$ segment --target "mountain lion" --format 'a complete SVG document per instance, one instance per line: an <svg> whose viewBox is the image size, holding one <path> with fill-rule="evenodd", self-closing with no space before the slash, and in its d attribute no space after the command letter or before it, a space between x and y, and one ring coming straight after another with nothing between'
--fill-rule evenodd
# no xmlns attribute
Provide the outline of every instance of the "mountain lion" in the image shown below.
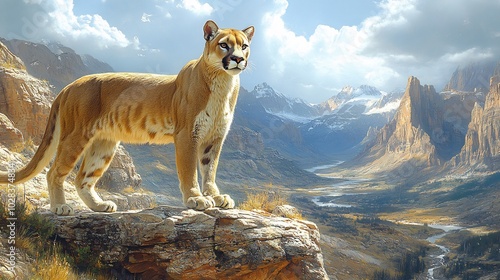
<svg viewBox="0 0 500 280"><path fill-rule="evenodd" d="M203 27L205 42L204 51L200 58L188 62L177 75L163 75L128 73L109 73L84 76L65 87L53 102L43 139L32 160L15 173L15 183L22 183L31 179L48 165L55 154L55 159L47 175L51 211L59 215L71 215L75 212L65 201L63 182L81 157L82 159L75 183L79 196L90 209L101 212L114 212L118 208L114 202L102 200L94 189L96 183L106 170L112 160L117 146L120 142L133 143L175 144L177 171L184 203L188 208L202 210L213 207L234 208L234 201L226 194L221 194L215 182L216 172L223 143L231 124L240 86L239 75L247 66L250 53L250 43L254 33L254 26L241 30L219 28L215 22L207 21ZM10 177L5 173L0 173L0 183L7 183ZM202 189L198 183L198 165L202 176Z"/></svg>

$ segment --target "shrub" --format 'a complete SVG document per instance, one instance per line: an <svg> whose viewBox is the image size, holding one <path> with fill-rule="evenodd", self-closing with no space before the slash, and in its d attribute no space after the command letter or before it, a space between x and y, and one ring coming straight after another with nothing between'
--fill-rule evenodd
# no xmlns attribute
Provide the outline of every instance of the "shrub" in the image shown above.
<svg viewBox="0 0 500 280"><path fill-rule="evenodd" d="M262 192L251 193L247 193L247 198L244 202L239 205L238 209L249 210L262 210L267 212L272 213L276 207L284 205L289 205L287 198L279 192L271 191L260 191ZM297 211L297 212L289 214L285 217L295 219L303 219L302 215Z"/></svg>

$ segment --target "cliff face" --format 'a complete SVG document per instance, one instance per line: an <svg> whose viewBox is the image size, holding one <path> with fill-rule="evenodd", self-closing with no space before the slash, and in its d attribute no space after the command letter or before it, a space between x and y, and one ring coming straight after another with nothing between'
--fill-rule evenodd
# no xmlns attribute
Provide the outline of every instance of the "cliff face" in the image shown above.
<svg viewBox="0 0 500 280"><path fill-rule="evenodd" d="M376 139L369 148L368 153L368 158L376 158L378 162L382 161L391 162L399 161L401 159L414 157L424 162L427 166L438 164L440 160L436 152L436 148L431 137L432 133L442 126L443 120L442 116L437 109L443 102L432 86L422 86L417 78L410 77L404 94L397 112L393 119L385 126L380 131Z"/></svg>
<svg viewBox="0 0 500 280"><path fill-rule="evenodd" d="M48 81L55 87L54 92L59 92L62 88L76 79L87 74L103 72L111 72L114 70L107 64L99 61L88 55L81 56L77 54L71 49L55 43L44 45L16 39L10 40L0 39L9 49L25 63L27 71L36 78Z"/></svg>
<svg viewBox="0 0 500 280"><path fill-rule="evenodd" d="M487 133L493 134L489 139L495 139L497 131L494 122L483 119L482 107L474 104L483 104L485 96L480 92L450 92L439 94L434 90L433 86L421 85L419 80L414 77L410 77L402 100L395 116L388 124L381 129L375 140L367 141L367 149L355 160L354 165L360 164L369 166L366 169L368 173L403 170L395 173L408 173L409 168L414 176L418 173L414 171L432 167L440 167L452 159L453 163L457 161L456 157L465 146L476 147L481 150L490 150L493 145L495 151L499 145L492 144L494 140L489 140L485 143L481 143L480 138ZM487 106L490 111L489 115L494 116L499 113L494 113L500 104L496 103L497 98L495 94L490 93L487 98ZM459 158L470 157L471 151L467 149L461 153L468 155ZM488 146L486 149L478 147Z"/></svg>
<svg viewBox="0 0 500 280"><path fill-rule="evenodd" d="M327 279L319 246L319 232L316 224L241 210L228 210L210 209L204 212L163 206L152 209L134 212L106 214L98 213L81 213L73 217L58 217L47 214L56 224L56 231L59 240L64 239L67 249L75 252L77 248L88 247L103 265L114 267L119 271L127 270L120 275L120 279L134 279L138 276L143 279Z"/></svg>
<svg viewBox="0 0 500 280"><path fill-rule="evenodd" d="M500 73L497 71L496 75L491 78L490 83L490 89L483 107L476 103L471 116L471 120L465 140L465 144L462 149L459 155L454 158L453 164L464 166L474 166L484 164L490 169L494 170L498 168L498 163L500 155Z"/></svg>
<svg viewBox="0 0 500 280"><path fill-rule="evenodd" d="M8 117L1 113L0 114L0 131L2 132L0 135L0 145L2 145L9 149L12 149L21 144L24 142L24 139L21 131L16 128L12 123Z"/></svg>
<svg viewBox="0 0 500 280"><path fill-rule="evenodd" d="M35 143L39 143L44 132L46 122L54 96L49 88L48 84L29 75L25 70L20 60L9 51L6 46L0 43L0 51L3 55L3 60L0 60L0 112L3 114L12 122L14 126L22 132L25 139L32 138Z"/></svg>

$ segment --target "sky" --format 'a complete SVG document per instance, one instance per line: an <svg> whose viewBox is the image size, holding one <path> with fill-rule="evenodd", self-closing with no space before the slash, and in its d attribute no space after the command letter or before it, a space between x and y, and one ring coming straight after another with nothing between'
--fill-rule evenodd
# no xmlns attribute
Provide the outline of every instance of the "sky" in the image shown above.
<svg viewBox="0 0 500 280"><path fill-rule="evenodd" d="M200 56L204 45L202 27L208 19L214 20L220 27L243 29L251 25L255 26L255 34L252 41L249 68L241 74L241 85L250 91L259 83L266 82L279 91L291 97L303 99L311 103L319 103L338 93L345 86L372 85L385 92L405 87L408 77L417 76L423 84L433 84L438 90L443 88L457 67L486 60L500 60L500 0L310 0L80 0L0 0L0 37L21 39L35 42L50 41L60 42L81 54L89 54L111 65L116 71L176 74L185 63Z"/></svg>

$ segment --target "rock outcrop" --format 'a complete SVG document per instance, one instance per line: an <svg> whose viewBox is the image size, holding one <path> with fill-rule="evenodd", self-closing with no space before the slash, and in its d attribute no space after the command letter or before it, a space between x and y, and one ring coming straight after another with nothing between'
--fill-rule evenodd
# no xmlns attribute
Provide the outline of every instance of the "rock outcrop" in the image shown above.
<svg viewBox="0 0 500 280"><path fill-rule="evenodd" d="M417 158L428 166L440 163L436 153L436 149L431 139L431 132L442 126L443 121L438 109L442 102L432 86L427 85L422 86L417 78L410 77L404 94L397 112L393 119L381 129L376 139L367 151L368 155L363 155L369 158L374 158L378 161L383 160L384 157L394 159L385 159L389 162L392 162L407 158Z"/></svg>
<svg viewBox="0 0 500 280"><path fill-rule="evenodd" d="M120 212L109 214L89 212L80 213L72 217L58 217L48 213L47 216L55 223L58 240L63 240L67 250L75 253L77 248L89 248L102 265L112 267L120 279L207 279L328 279L324 269L321 251L319 247L319 231L315 224L305 221L294 220L270 215L235 209L231 210L209 209L204 212L163 206L138 212Z"/></svg>
<svg viewBox="0 0 500 280"><path fill-rule="evenodd" d="M57 93L65 86L80 77L88 74L102 72L111 72L114 70L107 64L99 61L88 55L81 56L75 53L72 49L56 43L51 43L47 45L30 42L16 39L8 40L2 39L1 41L17 56L25 63L28 72L35 77L39 79L49 81L49 83L55 87L54 92Z"/></svg>
<svg viewBox="0 0 500 280"><path fill-rule="evenodd" d="M497 170L499 166L500 156L500 68L498 68L496 75L491 78L490 83L490 90L486 97L484 107L476 103L472 112L464 145L459 155L454 158L453 164L459 166L467 166L471 167L478 166L485 167L490 170Z"/></svg>
<svg viewBox="0 0 500 280"><path fill-rule="evenodd" d="M427 160L429 164L434 164L438 162L434 145L431 142L431 132L437 128L442 126L443 121L438 109L442 102L432 85L421 85L419 80L414 77L410 77L408 81L408 85L398 110L394 118L390 124L382 129L381 136L382 134L381 142L387 137L387 151L401 153L423 154L427 155ZM394 128L393 132L390 128Z"/></svg>
<svg viewBox="0 0 500 280"><path fill-rule="evenodd" d="M13 124L18 129L22 132L25 139L32 138L35 143L39 143L43 135L51 104L54 97L47 83L33 77L26 72L19 61L4 45L0 43L0 51L4 56L0 63L0 112L4 114Z"/></svg>
<svg viewBox="0 0 500 280"><path fill-rule="evenodd" d="M0 41L0 67L7 68L13 68L21 70L26 70L25 66L21 59L16 56Z"/></svg>
<svg viewBox="0 0 500 280"><path fill-rule="evenodd" d="M133 189L137 189L141 186L142 180L141 176L137 172L133 161L129 154L121 144L117 150L113 159L108 169L105 173L99 180L97 186L99 188L104 189L115 192L122 192L125 188L130 187Z"/></svg>

